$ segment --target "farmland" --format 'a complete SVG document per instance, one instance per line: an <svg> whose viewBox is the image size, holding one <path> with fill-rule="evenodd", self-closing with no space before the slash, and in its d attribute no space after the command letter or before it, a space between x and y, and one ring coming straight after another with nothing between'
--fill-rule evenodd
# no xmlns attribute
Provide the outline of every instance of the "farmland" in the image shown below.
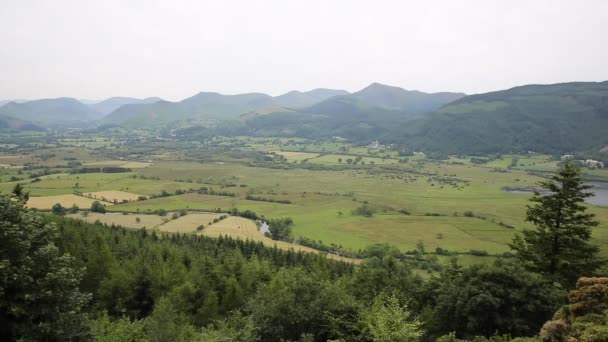
<svg viewBox="0 0 608 342"><path fill-rule="evenodd" d="M376 243L387 243L405 252L423 248L426 253L444 252L465 253L475 251L498 256L509 251L508 245L518 229L530 226L524 221L525 207L530 194L507 192L502 188L531 188L557 166L559 162L546 155L506 155L498 157L474 156L453 156L445 160L432 160L421 155L401 156L394 151L381 151L339 143L237 137L216 139L210 147L189 141L173 154L174 146L161 144L144 154L138 154L135 147L118 146L110 151L102 144L76 151L69 147L52 147L34 154L7 154L2 162L12 167L2 170L0 190L7 193L19 182L31 194L29 206L47 211L56 202L68 208L73 204L87 210L95 199L104 201L109 212L139 214L142 222L129 215L92 215L85 219L136 228L155 227L165 232L192 233L202 224L209 235L221 227L228 234L244 237L236 227L224 228L238 218L206 227L222 213L248 210L266 219L293 218L292 239L303 239L357 253ZM608 253L608 208L590 205L589 210L596 214L601 225L594 230L594 242L601 246L604 256ZM86 167L124 167L125 173L74 173L65 168L65 158L79 161ZM33 181L10 181L25 165L41 165L55 172L33 178L34 171L23 170ZM185 210L215 213L192 213L176 219L165 219L149 214L160 211L177 212ZM585 170L590 179L608 178L606 170ZM354 212L363 205L373 212L368 217ZM478 257L469 255L464 262L478 262ZM150 215L155 221L144 222ZM239 146L237 155L232 146ZM255 236L265 239L258 231Z"/></svg>

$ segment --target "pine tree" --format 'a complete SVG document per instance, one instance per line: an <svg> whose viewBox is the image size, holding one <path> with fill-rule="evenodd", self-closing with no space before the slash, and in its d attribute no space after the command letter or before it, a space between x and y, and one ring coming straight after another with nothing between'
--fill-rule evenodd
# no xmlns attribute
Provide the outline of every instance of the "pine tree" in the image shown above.
<svg viewBox="0 0 608 342"><path fill-rule="evenodd" d="M566 163L550 181L544 181L539 184L548 193L542 194L537 192L530 200L533 204L527 206L526 221L535 225L536 229L524 229L521 235L517 234L510 246L515 252L517 256L529 270L547 275L552 280L568 287L573 285L578 277L592 275L596 269L602 265L604 261L598 257L599 248L589 243L593 227L599 225L592 213L586 213L586 208L583 204L584 199L594 194L585 191L592 187L585 185L580 176L580 170L570 163Z"/></svg>

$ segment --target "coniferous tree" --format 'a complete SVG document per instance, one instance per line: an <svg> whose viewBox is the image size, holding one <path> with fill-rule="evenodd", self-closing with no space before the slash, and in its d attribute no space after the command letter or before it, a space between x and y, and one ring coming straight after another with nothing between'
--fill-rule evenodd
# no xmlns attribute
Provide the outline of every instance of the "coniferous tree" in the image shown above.
<svg viewBox="0 0 608 342"><path fill-rule="evenodd" d="M580 176L580 170L570 163L566 163L551 180L541 182L540 186L548 192L544 194L536 193L530 201L534 204L527 206L526 221L530 222L535 225L536 229L524 229L521 235L517 235L510 246L515 251L517 256L528 269L546 275L555 281L567 286L572 286L579 276L592 275L596 269L602 265L603 261L598 256L599 248L589 243L593 227L599 225L592 213L586 213L586 208L583 204L585 198L592 196L591 192L585 192L592 187L585 185Z"/></svg>

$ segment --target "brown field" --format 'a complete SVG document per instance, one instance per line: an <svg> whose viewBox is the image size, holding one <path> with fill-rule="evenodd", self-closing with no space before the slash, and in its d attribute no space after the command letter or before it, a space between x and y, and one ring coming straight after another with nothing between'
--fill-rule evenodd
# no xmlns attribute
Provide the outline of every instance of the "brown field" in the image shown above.
<svg viewBox="0 0 608 342"><path fill-rule="evenodd" d="M128 228L140 228L144 227L149 228L153 228L163 223L163 217L156 215L133 214L125 215L121 213L108 213L104 214L100 213L94 213L90 212L86 217L82 215L82 213L68 215L68 217L79 219L92 223L99 221L106 224L111 225L111 224L118 225ZM137 222L136 218L140 218L140 222Z"/></svg>
<svg viewBox="0 0 608 342"><path fill-rule="evenodd" d="M248 219L233 216L225 219L208 227L205 227L201 234L212 237L218 237L221 235L228 235L235 238L239 238L243 240L247 239L262 242L265 246L270 247L276 246L278 248L287 250L292 249L296 251L300 251L310 253L321 253L320 251L307 247L282 241L275 241L265 236L259 232L255 223ZM357 259L353 259L329 254L327 256L330 258L342 261L358 263L361 261Z"/></svg>
<svg viewBox="0 0 608 342"><path fill-rule="evenodd" d="M124 200L129 201L136 201L141 195L133 193L121 191L98 191L100 192L84 193L84 196L102 200L109 202L114 202L114 200L121 202Z"/></svg>
<svg viewBox="0 0 608 342"><path fill-rule="evenodd" d="M147 167L151 165L151 163L145 162L132 161L116 160L111 160L107 161L101 161L86 163L83 165L88 166L100 166L98 167L108 166L121 167L134 169L135 168L143 168Z"/></svg>
<svg viewBox="0 0 608 342"><path fill-rule="evenodd" d="M121 167L133 169L138 168L145 168L151 165L151 163L146 162L130 161L129 162L122 164Z"/></svg>
<svg viewBox="0 0 608 342"><path fill-rule="evenodd" d="M59 203L64 207L68 208L76 205L81 208L90 208L91 204L97 200L71 194L66 195L46 196L34 197L30 197L27 203L27 207L30 208L43 209L50 210L54 204ZM99 201L106 205L111 205L111 203L106 203Z"/></svg>
<svg viewBox="0 0 608 342"><path fill-rule="evenodd" d="M118 167L125 163L125 161L115 160L106 160L104 161L98 161L85 163L82 165L87 166L97 166L101 167L106 166L113 166Z"/></svg>
<svg viewBox="0 0 608 342"><path fill-rule="evenodd" d="M158 227L159 230L163 232L182 233L188 233L197 232L196 228L201 225L203 225L206 227L216 218L220 217L223 214L209 213L189 213L189 214L170 221Z"/></svg>

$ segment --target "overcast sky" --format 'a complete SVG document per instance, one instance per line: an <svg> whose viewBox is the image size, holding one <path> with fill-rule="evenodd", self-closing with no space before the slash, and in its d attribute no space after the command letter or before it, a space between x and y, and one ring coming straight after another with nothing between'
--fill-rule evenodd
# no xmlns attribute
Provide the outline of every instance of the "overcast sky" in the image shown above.
<svg viewBox="0 0 608 342"><path fill-rule="evenodd" d="M380 1L287 0L265 1L178 1L82 0L64 1L2 0L0 4L0 99L68 97L96 99L119 95L139 97L158 96L171 100L179 100L201 91L215 91L223 93L264 92L275 95L292 90L308 90L319 87L337 88L355 91L374 82L431 92L440 91L485 92L530 83L608 80L608 0L491 1Z"/></svg>

